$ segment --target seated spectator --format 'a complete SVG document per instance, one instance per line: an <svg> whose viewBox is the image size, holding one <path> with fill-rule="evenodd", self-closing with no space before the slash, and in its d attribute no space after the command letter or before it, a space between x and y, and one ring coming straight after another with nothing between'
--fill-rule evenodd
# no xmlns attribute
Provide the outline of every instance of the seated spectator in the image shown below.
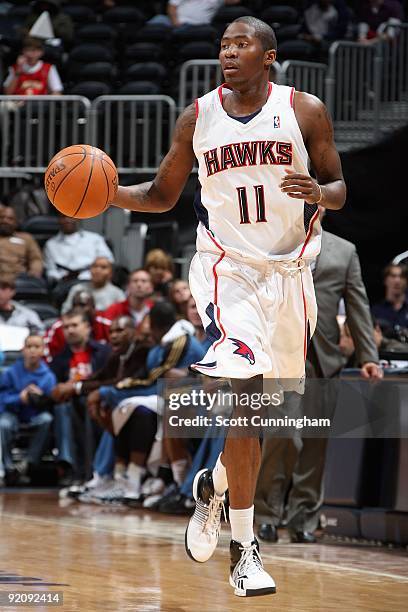
<svg viewBox="0 0 408 612"><path fill-rule="evenodd" d="M153 284L155 296L160 297L167 297L169 285L173 279L174 273L174 264L171 256L166 253L161 249L152 249L147 254L144 265L144 269L149 273Z"/></svg>
<svg viewBox="0 0 408 612"><path fill-rule="evenodd" d="M98 342L104 343L109 340L109 332L111 320L107 318L101 313L95 310L95 304L92 296L88 291L80 290L74 294L72 304L73 308L82 310L88 318L91 328L91 335L92 339ZM46 332L45 337L45 343L46 347L45 352L46 356L49 361L66 347L65 337L63 327L63 319L59 318Z"/></svg>
<svg viewBox="0 0 408 612"><path fill-rule="evenodd" d="M180 279L175 279L171 284L169 290L169 301L176 307L176 311L180 318L187 319L187 305L189 300L191 296L191 293L188 282Z"/></svg>
<svg viewBox="0 0 408 612"><path fill-rule="evenodd" d="M91 278L90 268L96 257L104 257L113 262L114 258L103 237L96 233L80 229L78 220L63 215L59 215L60 230L57 235L49 239L44 246L44 263L48 280L54 282L62 280L66 281L74 279L87 280Z"/></svg>
<svg viewBox="0 0 408 612"><path fill-rule="evenodd" d="M114 483L112 491L106 489L93 492L96 499L108 499L112 495L120 497L119 490L123 499L130 501L139 501L142 480L146 472L146 463L149 450L153 442L156 429L157 397L159 379L179 369L184 369L204 355L204 351L196 339L187 333L176 317L176 311L169 302L162 301L155 304L150 312L151 334L155 345L149 350L146 361L146 370L144 376L135 376L125 377L115 385L100 387L98 399L105 409L114 409L112 416L115 434L118 440L116 468L119 479L127 464L127 478L126 485L122 480ZM116 411L114 410L122 400L128 400L127 404Z"/></svg>
<svg viewBox="0 0 408 612"><path fill-rule="evenodd" d="M219 8L225 4L228 5L239 4L240 0L170 0L167 4L167 16L163 15L158 15L150 20L150 23L159 23L171 26L175 28L186 25L192 25L209 24L212 20Z"/></svg>
<svg viewBox="0 0 408 612"><path fill-rule="evenodd" d="M63 86L56 67L49 63L41 61L44 54L44 46L41 40L33 37L29 37L23 40L22 52L18 57L15 64L9 68L9 71L3 85L5 95L52 95L61 94L63 90Z"/></svg>
<svg viewBox="0 0 408 612"><path fill-rule="evenodd" d="M211 345L211 339L207 335L204 329L201 318L198 312L194 298L191 295L188 301L186 310L187 314L187 320L194 326L195 332L195 336L202 346L205 353Z"/></svg>
<svg viewBox="0 0 408 612"><path fill-rule="evenodd" d="M380 37L393 37L395 34L395 30L389 29L385 32L387 23L394 26L404 19L404 13L401 3L396 0L365 0L358 3L357 11L358 29L358 38L359 42L363 42L372 41Z"/></svg>
<svg viewBox="0 0 408 612"><path fill-rule="evenodd" d="M129 316L133 319L136 327L139 326L144 318L149 312L154 302L150 298L153 292L153 287L150 275L145 269L137 269L130 273L126 292L127 296L125 300L112 305L106 309L103 315L106 319L112 320L122 315Z"/></svg>
<svg viewBox="0 0 408 612"><path fill-rule="evenodd" d="M53 389L52 396L56 404L54 408L55 430L61 477L70 479L72 471L83 480L87 477L89 468L90 459L93 455L92 448L95 444L98 432L95 428L90 427L84 400L81 396L82 384L94 372L102 368L110 354L110 349L109 345L99 343L91 339L91 328L87 315L82 309L75 308L62 316L64 334L66 345L63 351L54 357L50 366L56 376L58 383Z"/></svg>
<svg viewBox="0 0 408 612"><path fill-rule="evenodd" d="M383 323L388 323L390 330L388 333L393 337L404 341L408 341L408 303L406 294L407 288L407 269L402 265L389 264L383 271L383 281L385 289L385 298L382 302L375 304L372 308L372 312L381 327Z"/></svg>
<svg viewBox="0 0 408 612"><path fill-rule="evenodd" d="M343 0L318 0L310 5L304 12L304 18L303 31L300 35L300 37L316 44L322 44L345 38L349 17L348 10Z"/></svg>
<svg viewBox="0 0 408 612"><path fill-rule="evenodd" d="M34 332L42 332L44 328L43 323L35 311L13 300L15 293L15 280L4 276L0 278L0 324L4 324L19 327L25 327Z"/></svg>
<svg viewBox="0 0 408 612"><path fill-rule="evenodd" d="M66 47L69 47L74 37L74 25L70 16L62 12L60 6L62 1L58 0L41 0L33 2L32 6L32 11L27 17L24 26L26 31L30 30L41 14L45 11L49 13L54 34L56 38L60 38Z"/></svg>
<svg viewBox="0 0 408 612"><path fill-rule="evenodd" d="M18 226L18 221L14 209L5 205L0 211L0 275L8 275L17 276L21 274L26 274L41 278L43 270L43 260L41 250L35 239L28 233L16 231Z"/></svg>
<svg viewBox="0 0 408 612"><path fill-rule="evenodd" d="M0 476L6 472L13 472L14 468L11 454L13 439L22 424L35 428L35 433L30 442L26 458L15 466L20 476L26 476L31 467L39 463L44 452L53 418L48 409L52 405L51 394L56 384L56 377L46 364L42 361L44 349L43 339L37 335L30 335L25 339L24 347L22 352L23 356L1 374L0 383L0 443L1 447L0 460Z"/></svg>
<svg viewBox="0 0 408 612"><path fill-rule="evenodd" d="M111 261L105 257L97 257L91 266L90 270L91 276L91 280L82 282L75 285L71 288L65 301L62 307L62 313L66 312L72 308L74 295L81 291L86 291L90 293L94 300L96 310L101 311L105 310L114 303L125 299L125 292L111 282L113 270Z"/></svg>

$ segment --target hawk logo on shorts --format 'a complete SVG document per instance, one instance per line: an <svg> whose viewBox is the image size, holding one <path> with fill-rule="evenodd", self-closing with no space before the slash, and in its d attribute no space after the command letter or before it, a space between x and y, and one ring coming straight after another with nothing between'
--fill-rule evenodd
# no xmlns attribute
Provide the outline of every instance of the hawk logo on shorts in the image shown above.
<svg viewBox="0 0 408 612"><path fill-rule="evenodd" d="M252 350L250 349L248 345L243 342L243 341L236 339L230 337L229 339L237 346L237 349L233 353L241 356L248 360L251 365L255 365L255 357Z"/></svg>

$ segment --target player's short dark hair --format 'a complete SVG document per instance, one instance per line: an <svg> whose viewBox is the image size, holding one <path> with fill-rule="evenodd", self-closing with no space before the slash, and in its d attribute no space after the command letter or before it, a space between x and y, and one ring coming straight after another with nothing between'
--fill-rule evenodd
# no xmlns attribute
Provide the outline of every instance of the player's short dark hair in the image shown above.
<svg viewBox="0 0 408 612"><path fill-rule="evenodd" d="M271 26L259 19L255 17L251 16L243 16L234 20L232 23L243 23L253 27L255 31L255 35L260 41L264 51L271 50L277 50L277 41L275 33Z"/></svg>

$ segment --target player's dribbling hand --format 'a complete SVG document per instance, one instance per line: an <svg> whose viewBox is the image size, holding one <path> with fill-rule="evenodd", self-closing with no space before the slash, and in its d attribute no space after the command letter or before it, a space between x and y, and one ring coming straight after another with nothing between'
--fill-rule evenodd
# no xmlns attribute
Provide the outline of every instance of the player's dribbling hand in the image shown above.
<svg viewBox="0 0 408 612"><path fill-rule="evenodd" d="M296 173L290 170L285 169L287 176L283 178L280 187L282 192L287 194L291 198L304 200L309 204L317 203L321 198L321 189L318 185L317 181L308 175L304 174Z"/></svg>

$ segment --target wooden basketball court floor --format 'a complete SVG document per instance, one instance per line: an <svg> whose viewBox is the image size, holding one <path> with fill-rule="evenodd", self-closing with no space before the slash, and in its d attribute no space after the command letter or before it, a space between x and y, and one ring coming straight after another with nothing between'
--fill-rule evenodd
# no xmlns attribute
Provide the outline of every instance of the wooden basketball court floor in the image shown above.
<svg viewBox="0 0 408 612"><path fill-rule="evenodd" d="M62 591L64 598L63 611L96 612L107 610L113 612L227 612L244 611L327 612L331 611L404 612L408 611L408 556L406 550L347 543L337 543L329 539L315 545L291 545L284 530L279 544L261 544L264 563L276 580L278 592L271 596L247 599L236 597L228 583L228 528L224 524L220 545L212 559L204 565L190 561L184 552L184 533L186 518L109 506L94 506L58 499L56 492L45 491L33 492L0 492L0 596L10 591ZM23 608L0 606L3 610L19 610Z"/></svg>

